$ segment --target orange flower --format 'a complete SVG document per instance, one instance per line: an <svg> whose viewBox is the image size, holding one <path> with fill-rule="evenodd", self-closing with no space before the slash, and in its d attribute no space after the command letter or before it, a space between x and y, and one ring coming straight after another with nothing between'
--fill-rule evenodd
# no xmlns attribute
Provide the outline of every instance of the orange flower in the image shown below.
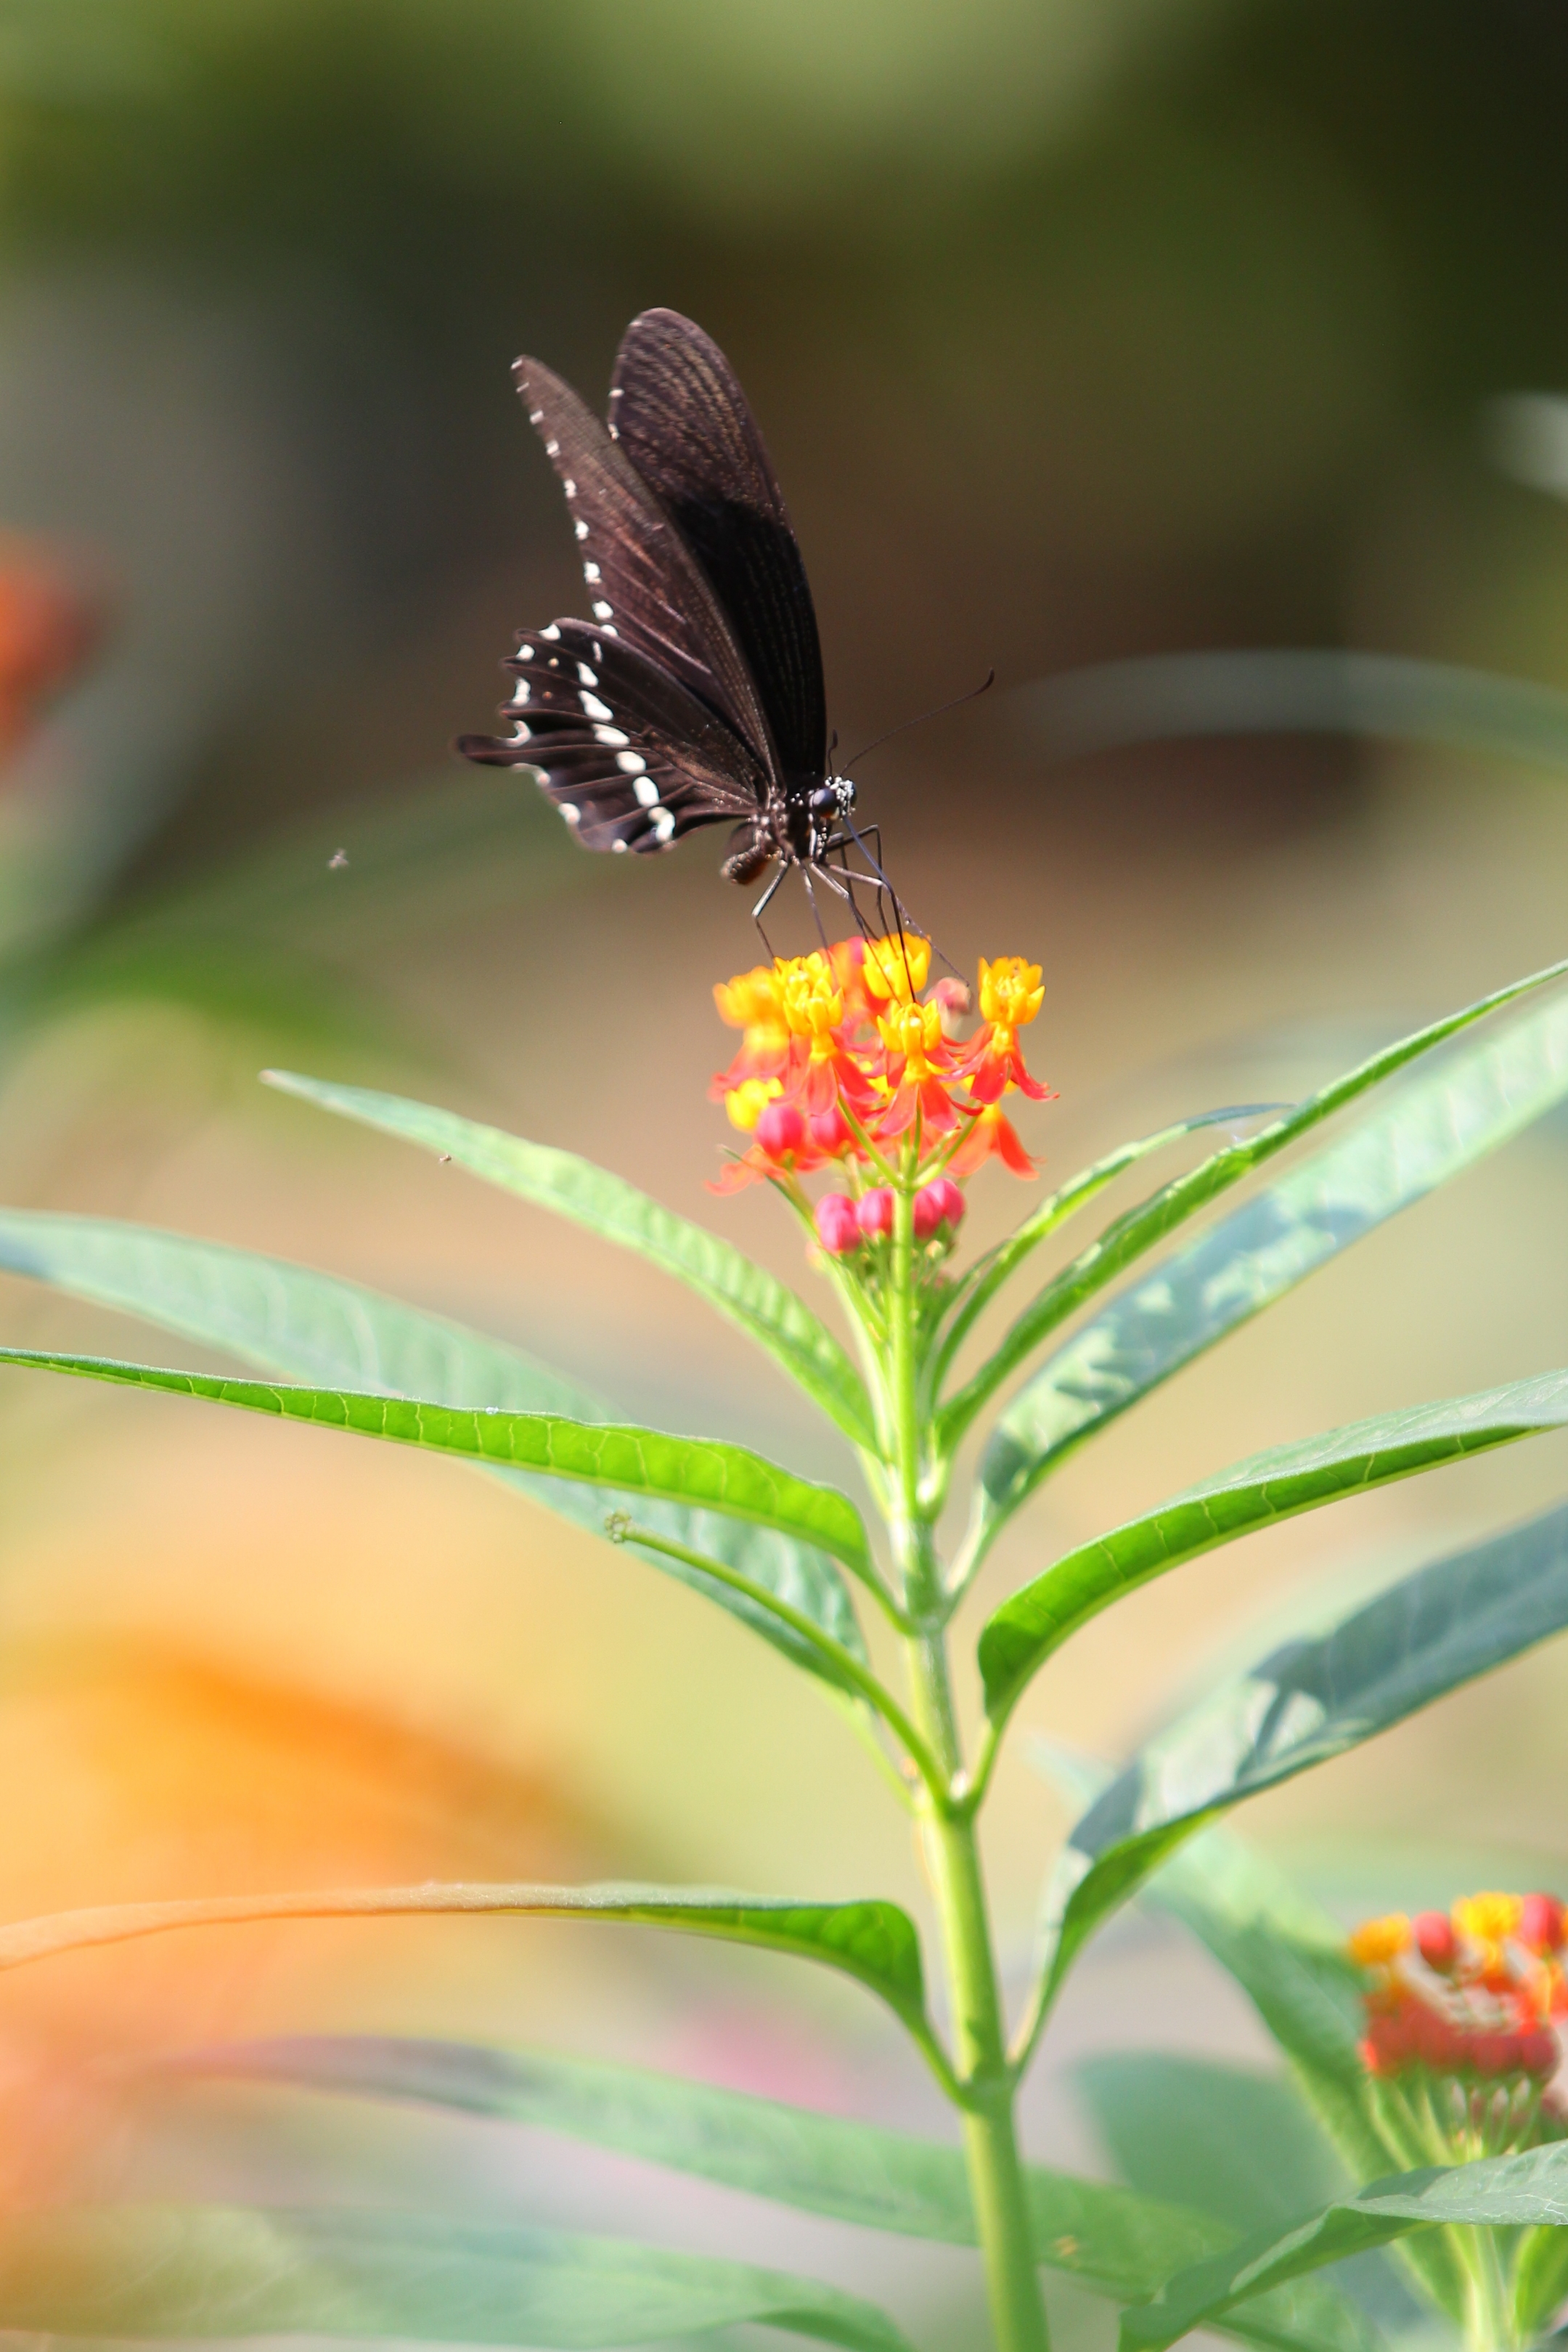
<svg viewBox="0 0 1568 2352"><path fill-rule="evenodd" d="M979 963L979 997L984 1024L971 1042L963 1064L975 1101L992 1105L1015 1087L1035 1100L1052 1098L1051 1090L1030 1077L1017 1041L1018 1029L1034 1020L1043 1000L1040 966L1017 957L1001 957L989 963L983 958Z"/></svg>
<svg viewBox="0 0 1568 2352"><path fill-rule="evenodd" d="M753 1080L782 1082L789 1061L790 1035L774 969L760 965L714 987L715 1003L722 1021L743 1031L742 1045L727 1071L714 1079L710 1092L716 1100Z"/></svg>
<svg viewBox="0 0 1568 2352"><path fill-rule="evenodd" d="M882 1138L893 1138L907 1130L919 1114L927 1135L945 1135L957 1128L960 1114L948 1091L945 1076L952 1067L951 1054L943 1036L938 1005L903 1002L878 1019L878 1028L888 1054L886 1076L893 1096L878 1129Z"/></svg>
<svg viewBox="0 0 1568 2352"><path fill-rule="evenodd" d="M1363 1922L1349 1937L1350 1955L1360 1966L1369 1968L1385 1967L1410 1949L1412 1938L1411 1923L1405 1914L1394 1914Z"/></svg>
<svg viewBox="0 0 1568 2352"><path fill-rule="evenodd" d="M829 958L817 951L808 957L781 961L777 966L779 998L793 1043L786 1090L802 1101L809 1115L831 1111L841 1095L857 1112L868 1108L873 1097L870 1081L847 1047L841 1031L845 1010L844 994Z"/></svg>

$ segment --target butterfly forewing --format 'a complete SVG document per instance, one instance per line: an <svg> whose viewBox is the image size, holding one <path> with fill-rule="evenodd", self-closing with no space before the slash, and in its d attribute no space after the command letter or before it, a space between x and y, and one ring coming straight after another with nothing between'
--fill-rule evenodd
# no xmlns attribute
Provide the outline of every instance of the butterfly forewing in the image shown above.
<svg viewBox="0 0 1568 2352"><path fill-rule="evenodd" d="M716 595L667 513L603 425L570 387L539 362L522 358L514 371L524 404L566 492L595 622L663 669L721 715L765 763L768 733L756 687Z"/></svg>
<svg viewBox="0 0 1568 2352"><path fill-rule="evenodd" d="M621 345L611 399L611 428L638 477L654 490L721 604L759 700L780 780L796 787L821 781L827 753L825 694L817 623L804 566L763 438L731 368L716 343L691 321L668 310L653 310L634 320Z"/></svg>
<svg viewBox="0 0 1568 2352"><path fill-rule="evenodd" d="M547 795L562 810L587 847L656 851L700 825L751 817L765 796L766 778L750 751L727 724L663 667L603 627L564 619L541 631L522 633L508 666L517 682L506 712L513 723L510 736L463 738L458 747L466 756L490 764L530 766L542 776Z"/></svg>

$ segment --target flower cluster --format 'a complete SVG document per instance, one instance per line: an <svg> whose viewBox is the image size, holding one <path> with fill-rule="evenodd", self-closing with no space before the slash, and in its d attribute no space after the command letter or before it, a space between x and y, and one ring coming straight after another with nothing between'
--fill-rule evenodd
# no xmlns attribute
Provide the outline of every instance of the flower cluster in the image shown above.
<svg viewBox="0 0 1568 2352"><path fill-rule="evenodd" d="M1044 996L1040 968L1014 956L978 964L979 1025L967 1039L962 1034L974 1000L961 981L942 979L928 989L931 942L914 932L874 939L851 938L826 950L755 968L714 990L720 1018L743 1032L739 1052L712 1087L735 1126L753 1139L711 1188L722 1193L759 1179L783 1182L806 1206L796 1180L832 1166L844 1186L820 1198L812 1213L817 1240L830 1256L872 1251L893 1232L894 1181L915 1185L913 1213L915 1238L938 1249L948 1245L966 1208L961 1183L993 1156L1022 1178L1036 1169L1000 1105L1010 1093L1042 1101L1052 1096L1026 1068L1019 1033L1035 1019Z"/></svg>
<svg viewBox="0 0 1568 2352"><path fill-rule="evenodd" d="M1568 1992L1561 1957L1568 1934L1564 1906L1552 1895L1483 1893L1458 1900L1450 1913L1396 1914L1364 1922L1350 1937L1350 1955L1368 1973L1363 2059L1372 2075L1387 2080L1416 2070L1483 2084L1521 2078L1543 2084L1558 2068L1562 2050L1553 2022L1568 2012Z"/></svg>

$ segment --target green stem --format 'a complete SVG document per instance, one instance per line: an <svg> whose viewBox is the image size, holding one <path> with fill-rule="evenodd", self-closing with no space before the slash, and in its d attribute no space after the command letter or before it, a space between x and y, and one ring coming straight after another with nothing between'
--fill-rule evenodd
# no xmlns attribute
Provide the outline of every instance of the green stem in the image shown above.
<svg viewBox="0 0 1568 2352"><path fill-rule="evenodd" d="M895 1440L894 1543L903 1575L904 1606L915 1624L905 1642L912 1715L924 1741L943 1770L950 1801L937 1803L927 1790L919 1817L938 1915L951 1995L953 2051L967 2162L998 2352L1049 2352L1049 2338L1033 2242L1031 2217L1014 2122L1015 2079L1007 2059L1005 2021L972 1809L950 1801L966 1793L945 1632L946 1607L925 1494L925 1448L918 1402L919 1365L914 1272L913 1194L918 1146L907 1144L895 1193L888 1286L892 1343L892 1402Z"/></svg>

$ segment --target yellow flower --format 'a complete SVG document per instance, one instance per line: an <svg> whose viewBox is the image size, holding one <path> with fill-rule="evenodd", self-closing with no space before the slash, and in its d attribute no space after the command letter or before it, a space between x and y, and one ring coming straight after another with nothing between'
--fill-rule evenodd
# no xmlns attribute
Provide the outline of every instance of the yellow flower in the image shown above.
<svg viewBox="0 0 1568 2352"><path fill-rule="evenodd" d="M1385 1966L1409 1948L1411 1941L1410 1921L1406 1915L1396 1913L1364 1922L1354 1929L1349 1939L1350 1956L1360 1965L1365 1967Z"/></svg>
<svg viewBox="0 0 1568 2352"><path fill-rule="evenodd" d="M908 1004L925 986L930 962L930 941L913 932L906 932L901 937L896 935L865 941L862 969L863 983L867 997L874 1002L894 1000Z"/></svg>
<svg viewBox="0 0 1568 2352"><path fill-rule="evenodd" d="M714 990L715 1003L721 1018L728 1025L744 1030L782 1027L783 1018L777 978L771 967L758 966L747 972L734 976L727 983L716 983Z"/></svg>
<svg viewBox="0 0 1568 2352"><path fill-rule="evenodd" d="M1032 1022L1043 1001L1044 991L1041 982L1041 967L1019 957L1002 957L989 962L982 958L979 962L979 992L982 1018L1010 1030Z"/></svg>
<svg viewBox="0 0 1568 2352"><path fill-rule="evenodd" d="M890 1053L907 1057L906 1077L920 1079L928 1075L934 1066L947 1067L939 1007L936 1004L903 1003L878 1018L878 1028Z"/></svg>
<svg viewBox="0 0 1568 2352"><path fill-rule="evenodd" d="M843 998L828 961L820 951L802 958L779 961L776 967L779 995L789 1029L797 1036L818 1038L837 1028L843 1019Z"/></svg>
<svg viewBox="0 0 1568 2352"><path fill-rule="evenodd" d="M1452 1908L1453 1924L1461 1934L1487 1947L1496 1947L1519 1930L1522 1902L1518 1895L1497 1892L1484 1892L1457 1900Z"/></svg>
<svg viewBox="0 0 1568 2352"><path fill-rule="evenodd" d="M782 1092L780 1082L776 1078L752 1078L727 1091L725 1096L725 1107L731 1124L743 1132L752 1132L768 1103Z"/></svg>

